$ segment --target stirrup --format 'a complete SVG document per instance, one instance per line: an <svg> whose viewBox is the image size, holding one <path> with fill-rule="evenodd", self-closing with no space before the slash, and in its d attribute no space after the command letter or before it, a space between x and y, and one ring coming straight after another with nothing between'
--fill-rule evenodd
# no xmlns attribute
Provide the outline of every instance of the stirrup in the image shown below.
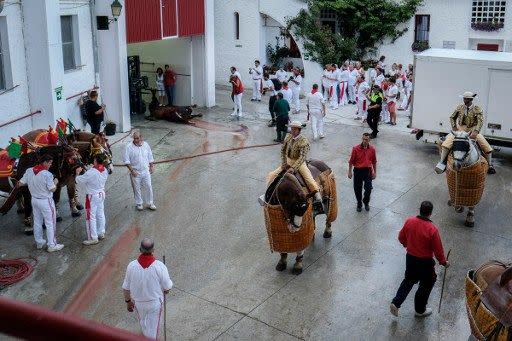
<svg viewBox="0 0 512 341"><path fill-rule="evenodd" d="M441 162L440 162L436 165L435 170L435 171L437 174L441 174L445 172L446 168L446 164L445 164Z"/></svg>
<svg viewBox="0 0 512 341"><path fill-rule="evenodd" d="M266 206L267 203L265 201L265 195L262 195L258 197L258 202L262 207Z"/></svg>

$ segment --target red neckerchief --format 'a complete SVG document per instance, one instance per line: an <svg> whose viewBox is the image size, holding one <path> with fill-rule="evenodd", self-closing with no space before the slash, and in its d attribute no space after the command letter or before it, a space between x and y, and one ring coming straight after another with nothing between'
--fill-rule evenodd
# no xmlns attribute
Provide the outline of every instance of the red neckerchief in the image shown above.
<svg viewBox="0 0 512 341"><path fill-rule="evenodd" d="M288 85L284 86L283 87L284 90L288 90Z"/></svg>
<svg viewBox="0 0 512 341"><path fill-rule="evenodd" d="M152 254L142 254L138 257L138 261L139 263L144 269L149 267L156 259Z"/></svg>
<svg viewBox="0 0 512 341"><path fill-rule="evenodd" d="M312 89L311 94L316 94L314 93L318 92L318 89Z"/></svg>
<svg viewBox="0 0 512 341"><path fill-rule="evenodd" d="M105 169L104 165L99 164L93 167L100 172L100 173L104 171Z"/></svg>
<svg viewBox="0 0 512 341"><path fill-rule="evenodd" d="M36 175L41 171L46 170L46 168L43 164L39 164L35 166L34 165L33 170L34 174Z"/></svg>

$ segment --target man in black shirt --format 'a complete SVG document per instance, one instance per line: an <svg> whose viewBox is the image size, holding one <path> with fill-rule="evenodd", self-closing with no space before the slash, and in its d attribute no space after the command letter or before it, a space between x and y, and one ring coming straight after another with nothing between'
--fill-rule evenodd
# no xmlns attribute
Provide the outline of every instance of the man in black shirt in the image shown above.
<svg viewBox="0 0 512 341"><path fill-rule="evenodd" d="M99 134L100 132L101 124L104 119L104 115L105 105L100 106L97 102L98 96L98 92L93 90L90 94L90 100L87 101L85 105L85 109L88 123L91 127L91 132L95 134Z"/></svg>
<svg viewBox="0 0 512 341"><path fill-rule="evenodd" d="M381 90L378 85L374 85L371 91L367 96L368 100L369 100L369 104L367 112L367 122L371 129L372 129L371 138L376 138L378 133L378 123L380 118L380 114L382 110L382 105L383 95Z"/></svg>

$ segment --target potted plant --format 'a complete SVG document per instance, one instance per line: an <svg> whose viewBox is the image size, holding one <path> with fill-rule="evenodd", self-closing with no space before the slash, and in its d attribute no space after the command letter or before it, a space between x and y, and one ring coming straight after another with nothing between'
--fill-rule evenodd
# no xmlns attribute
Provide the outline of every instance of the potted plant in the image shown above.
<svg viewBox="0 0 512 341"><path fill-rule="evenodd" d="M415 41L412 45L411 47L413 52L421 52L430 48L428 41Z"/></svg>
<svg viewBox="0 0 512 341"><path fill-rule="evenodd" d="M501 29L504 27L504 23L496 21L483 21L479 22L472 22L470 27L474 30L483 31L489 31L487 32L496 31Z"/></svg>

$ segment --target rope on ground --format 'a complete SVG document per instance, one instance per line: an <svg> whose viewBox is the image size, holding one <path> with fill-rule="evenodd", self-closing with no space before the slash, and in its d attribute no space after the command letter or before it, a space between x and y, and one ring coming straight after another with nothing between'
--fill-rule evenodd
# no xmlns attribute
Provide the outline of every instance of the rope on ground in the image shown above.
<svg viewBox="0 0 512 341"><path fill-rule="evenodd" d="M268 147L273 146L280 145L280 143L274 143L270 144L264 144L241 147L238 147L221 150L210 152L192 155L181 157L161 160L155 161L154 164L169 163L184 160L205 156L222 153L233 151L248 149L257 148ZM113 165L117 167L122 166L127 166L124 164L115 164Z"/></svg>
<svg viewBox="0 0 512 341"><path fill-rule="evenodd" d="M20 258L14 259L0 260L0 290L1 290L26 278L32 273L37 262L35 258L30 257L28 258ZM33 261L32 263L28 261L27 260Z"/></svg>

